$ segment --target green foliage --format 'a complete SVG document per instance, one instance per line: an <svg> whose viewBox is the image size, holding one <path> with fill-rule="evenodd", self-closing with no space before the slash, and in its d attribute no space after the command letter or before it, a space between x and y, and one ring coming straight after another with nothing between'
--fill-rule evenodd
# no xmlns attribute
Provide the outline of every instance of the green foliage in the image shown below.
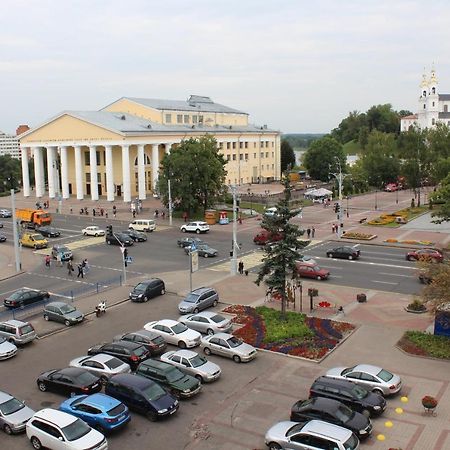
<svg viewBox="0 0 450 450"><path fill-rule="evenodd" d="M292 148L299 148L304 149L309 147L313 141L318 139L324 136L323 134L297 134L283 134L282 139L290 144Z"/></svg>
<svg viewBox="0 0 450 450"><path fill-rule="evenodd" d="M404 336L411 342L418 347L428 356L436 358L445 359L450 359L450 338L443 336L437 336L418 331L407 331Z"/></svg>
<svg viewBox="0 0 450 450"><path fill-rule="evenodd" d="M280 160L281 158L280 165L282 174L283 173L287 170L293 168L295 165L295 155L294 151L292 147L288 141L283 139L281 142L281 151L280 149L281 156Z"/></svg>
<svg viewBox="0 0 450 450"><path fill-rule="evenodd" d="M19 181L22 178L21 173L21 163L19 159L13 158L9 155L0 155L0 192L8 191L11 189L17 189L19 186Z"/></svg>
<svg viewBox="0 0 450 450"><path fill-rule="evenodd" d="M172 202L175 208L187 212L189 216L201 207L204 211L213 205L219 196L223 195L223 189L226 173L225 168L226 162L223 156L218 151L215 139L207 135L196 139L192 138L184 141L171 151L170 155L165 155L161 163L161 171L158 182L158 190L164 204L168 205L168 182L170 178Z"/></svg>
<svg viewBox="0 0 450 450"><path fill-rule="evenodd" d="M392 109L392 105L388 104L379 105L373 106L367 111L366 116L366 124L370 130L368 131L376 130L387 133L399 133L400 125L400 118L398 113Z"/></svg>
<svg viewBox="0 0 450 450"><path fill-rule="evenodd" d="M328 181L330 172L337 172L337 167L336 158L340 161L341 167L345 168L346 160L342 145L334 138L328 135L318 140L314 141L304 155L303 162L311 178L323 181Z"/></svg>
<svg viewBox="0 0 450 450"><path fill-rule="evenodd" d="M450 173L442 182L440 187L430 198L435 202L439 201L439 205L437 205L437 211L433 212L432 215L434 219L433 222L438 223L446 222L450 221Z"/></svg>
<svg viewBox="0 0 450 450"><path fill-rule="evenodd" d="M300 342L314 335L313 331L305 324L305 315L292 312L286 312L284 319L280 311L264 306L260 306L255 308L258 314L259 314L263 317L266 330L266 334L264 340L265 343L279 342L279 341L290 338L298 338Z"/></svg>

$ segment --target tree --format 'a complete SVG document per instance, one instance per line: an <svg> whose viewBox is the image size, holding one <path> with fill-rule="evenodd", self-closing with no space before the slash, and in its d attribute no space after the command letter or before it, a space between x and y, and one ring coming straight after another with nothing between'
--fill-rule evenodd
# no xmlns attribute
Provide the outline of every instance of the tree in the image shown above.
<svg viewBox="0 0 450 450"><path fill-rule="evenodd" d="M21 173L21 164L19 159L13 158L8 154L6 155L0 155L0 192L8 191L11 189L17 189L19 186L19 181L22 178Z"/></svg>
<svg viewBox="0 0 450 450"><path fill-rule="evenodd" d="M442 180L440 188L436 192L431 195L431 199L438 209L432 213L432 217L435 218L432 222L439 223L446 222L450 221L450 174L443 180Z"/></svg>
<svg viewBox="0 0 450 450"><path fill-rule="evenodd" d="M399 133L400 127L400 118L398 113L391 108L393 107L389 104L385 104L381 105L375 105L370 108L366 113L367 125L370 131L375 130L381 131L387 133Z"/></svg>
<svg viewBox="0 0 450 450"><path fill-rule="evenodd" d="M408 116L413 115L413 113L411 111L407 110L402 110L398 111L398 114L400 118L402 118Z"/></svg>
<svg viewBox="0 0 450 450"><path fill-rule="evenodd" d="M432 306L431 310L435 310L440 304L450 302L450 264L446 263L437 264L428 262L420 262L419 266L424 274L431 282L425 286L422 292L422 297L424 302L429 302Z"/></svg>
<svg viewBox="0 0 450 450"><path fill-rule="evenodd" d="M360 133L360 129L366 125L366 115L357 111L351 111L347 117L342 120L337 128L333 129L331 135L336 139L343 144L350 141L354 140L358 140Z"/></svg>
<svg viewBox="0 0 450 450"><path fill-rule="evenodd" d="M442 123L438 123L435 128L427 130L426 139L428 146L430 157L430 175L433 181L437 183L447 176L450 172L450 128L446 125Z"/></svg>
<svg viewBox="0 0 450 450"><path fill-rule="evenodd" d="M328 135L318 140L314 141L304 155L303 159L303 163L309 174L314 179L325 181L329 181L329 173L337 170L336 158L340 161L341 167L345 168L346 162L346 158L341 144L334 138Z"/></svg>
<svg viewBox="0 0 450 450"><path fill-rule="evenodd" d="M261 226L271 234L282 234L283 239L265 247L265 255L255 283L259 286L264 279L270 291L281 295L281 307L282 317L285 317L286 307L286 282L288 277L291 278L295 274L296 266L295 262L298 257L298 251L308 245L310 241L299 241L298 239L304 232L296 225L291 223L289 220L298 214L299 210L290 211L289 206L292 189L290 185L288 174L286 172L283 177L284 195L277 204L277 213L273 216L264 216Z"/></svg>
<svg viewBox="0 0 450 450"><path fill-rule="evenodd" d="M293 149L288 141L283 139L281 142L281 158L280 165L282 174L283 173L289 168L293 168L295 165L296 161L295 154Z"/></svg>
<svg viewBox="0 0 450 450"><path fill-rule="evenodd" d="M171 151L170 155L166 154L161 163L161 171L158 182L158 190L164 203L168 206L168 182L170 178L172 201L176 209L186 211L189 215L193 211L197 211L201 206L204 211L213 205L217 198L222 193L226 174L225 168L226 160L218 151L217 144L214 138L206 135L197 139L192 138L184 141Z"/></svg>

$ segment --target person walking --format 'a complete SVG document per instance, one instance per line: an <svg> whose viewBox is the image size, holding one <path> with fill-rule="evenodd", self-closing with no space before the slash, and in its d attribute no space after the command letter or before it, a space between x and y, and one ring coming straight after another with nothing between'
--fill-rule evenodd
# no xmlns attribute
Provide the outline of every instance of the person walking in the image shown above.
<svg viewBox="0 0 450 450"><path fill-rule="evenodd" d="M50 269L51 259L50 255L46 255L45 258L45 266Z"/></svg>
<svg viewBox="0 0 450 450"><path fill-rule="evenodd" d="M136 216L136 211L134 208L132 211L132 214L133 220Z"/></svg>
<svg viewBox="0 0 450 450"><path fill-rule="evenodd" d="M86 258L82 261L83 275L85 275L89 272L90 268L89 265L87 258Z"/></svg>
<svg viewBox="0 0 450 450"><path fill-rule="evenodd" d="M63 263L62 265L62 256L61 252L58 252L56 258L58 267L62 267Z"/></svg>
<svg viewBox="0 0 450 450"><path fill-rule="evenodd" d="M78 268L78 272L77 277L78 279L81 275L81 278L84 278L83 267L83 263L79 263L77 267Z"/></svg>
<svg viewBox="0 0 450 450"><path fill-rule="evenodd" d="M244 273L244 265L243 261L240 261L238 265L238 270L241 275Z"/></svg>
<svg viewBox="0 0 450 450"><path fill-rule="evenodd" d="M73 276L74 269L73 264L71 260L69 260L67 264L68 276Z"/></svg>
<svg viewBox="0 0 450 450"><path fill-rule="evenodd" d="M315 236L315 230L316 232L314 225L311 230L311 235L313 239Z"/></svg>
<svg viewBox="0 0 450 450"><path fill-rule="evenodd" d="M307 231L307 238L309 239L311 235L311 230L308 226Z"/></svg>
<svg viewBox="0 0 450 450"><path fill-rule="evenodd" d="M116 215L117 209L115 205L114 204L112 208L113 212L113 217L116 218Z"/></svg>

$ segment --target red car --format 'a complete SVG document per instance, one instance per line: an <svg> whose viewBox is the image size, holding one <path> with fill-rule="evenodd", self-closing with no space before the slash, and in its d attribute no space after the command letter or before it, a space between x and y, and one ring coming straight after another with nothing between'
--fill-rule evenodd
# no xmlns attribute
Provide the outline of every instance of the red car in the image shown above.
<svg viewBox="0 0 450 450"><path fill-rule="evenodd" d="M409 261L418 260L424 261L439 262L443 262L443 254L439 251L435 249L429 248L414 250L407 253L405 258Z"/></svg>
<svg viewBox="0 0 450 450"><path fill-rule="evenodd" d="M311 278L319 280L326 279L329 277L330 273L328 270L320 268L318 265L310 263L306 263L298 261L296 263L296 271L298 276L302 277Z"/></svg>
<svg viewBox="0 0 450 450"><path fill-rule="evenodd" d="M397 184L395 183L390 183L385 186L385 191L388 192L394 192L398 190L399 188Z"/></svg>
<svg viewBox="0 0 450 450"><path fill-rule="evenodd" d="M271 233L266 230L262 230L254 237L253 242L256 244L260 245L264 245L270 242L273 242L282 240L283 238L282 234L278 233Z"/></svg>

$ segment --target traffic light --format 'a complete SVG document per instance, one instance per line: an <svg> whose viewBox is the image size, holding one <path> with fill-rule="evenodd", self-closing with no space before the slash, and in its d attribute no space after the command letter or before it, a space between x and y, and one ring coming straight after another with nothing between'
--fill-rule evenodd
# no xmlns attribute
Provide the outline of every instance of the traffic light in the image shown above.
<svg viewBox="0 0 450 450"><path fill-rule="evenodd" d="M337 213L340 211L340 207L339 203L335 203L334 208L334 212Z"/></svg>
<svg viewBox="0 0 450 450"><path fill-rule="evenodd" d="M124 264L126 268L127 266L128 250L126 247L123 252Z"/></svg>
<svg viewBox="0 0 450 450"><path fill-rule="evenodd" d="M107 225L106 228L107 235L111 235L113 234L113 230L112 225Z"/></svg>

